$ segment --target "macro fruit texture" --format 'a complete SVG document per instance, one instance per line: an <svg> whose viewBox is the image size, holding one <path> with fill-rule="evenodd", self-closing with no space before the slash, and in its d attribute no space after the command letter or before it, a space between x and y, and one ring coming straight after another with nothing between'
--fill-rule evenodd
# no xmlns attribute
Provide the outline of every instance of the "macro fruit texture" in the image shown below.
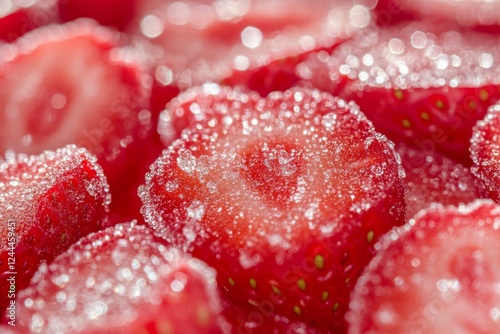
<svg viewBox="0 0 500 334"><path fill-rule="evenodd" d="M219 287L223 294L233 302L271 310L267 316L277 314L325 331L345 330L343 318L348 303L350 290L362 270L374 253L373 245L380 236L394 226L404 224L404 203L401 176L403 172L391 143L383 136L375 132L371 124L356 107L326 93L298 88L260 98L257 94L248 94L211 84L185 92L189 103L179 104L184 113L193 110L196 116L182 132L181 139L174 142L152 166L145 183L139 190L143 203L142 212L147 223L166 239L216 268ZM174 100L171 105L179 107Z"/></svg>
<svg viewBox="0 0 500 334"><path fill-rule="evenodd" d="M350 324L349 333L405 333L409 332L428 333L497 333L500 329L498 321L500 296L497 288L500 277L500 272L498 268L499 240L500 207L490 200L478 200L466 206L447 206L435 205L423 211L407 224L388 233L378 246L378 253L359 280L352 297L347 318Z"/></svg>
<svg viewBox="0 0 500 334"><path fill-rule="evenodd" d="M0 290L4 292L0 297L0 307L2 312L23 288L27 286L30 279L41 263L48 263L82 237L89 233L102 229L106 222L109 200L108 185L101 168L96 162L96 158L83 149L79 149L74 146L68 146L53 152L47 151L37 156L18 155L0 163L0 236L0 272L3 278L0 282ZM10 281L6 280L15 277Z"/></svg>
<svg viewBox="0 0 500 334"><path fill-rule="evenodd" d="M451 29L447 26L413 24L380 28L366 29L336 48L329 54L321 52L311 57L301 65L302 77L316 87L348 100L354 100L373 123L376 129L395 142L405 142L427 153L438 152L468 166L472 164L469 155L470 140L474 124L485 116L488 107L500 99L498 67L494 65L500 59L499 36L476 32L463 32Z"/></svg>
<svg viewBox="0 0 500 334"><path fill-rule="evenodd" d="M57 257L52 264L41 266L27 289L20 294L18 314L20 328L26 333L150 333L192 333L209 334L228 333L228 326L220 315L220 302L215 283L214 271L200 261L185 255L177 249L170 247L155 237L149 228L131 223L123 223L89 235L76 243L66 252Z"/></svg>

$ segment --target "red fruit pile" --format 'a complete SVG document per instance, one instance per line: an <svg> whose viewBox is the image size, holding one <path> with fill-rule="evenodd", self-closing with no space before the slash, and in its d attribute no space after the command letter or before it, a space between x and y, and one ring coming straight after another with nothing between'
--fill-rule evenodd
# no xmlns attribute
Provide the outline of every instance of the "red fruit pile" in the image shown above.
<svg viewBox="0 0 500 334"><path fill-rule="evenodd" d="M368 0L145 0L0 0L0 291L1 333L299 333L498 332L500 323L498 256L500 197L500 46L498 3L485 0L452 1Z"/></svg>

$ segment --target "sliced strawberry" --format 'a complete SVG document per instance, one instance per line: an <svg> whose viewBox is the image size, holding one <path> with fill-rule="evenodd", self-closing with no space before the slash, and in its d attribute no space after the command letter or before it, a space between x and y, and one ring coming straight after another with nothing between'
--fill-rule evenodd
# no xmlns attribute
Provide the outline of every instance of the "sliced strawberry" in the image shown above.
<svg viewBox="0 0 500 334"><path fill-rule="evenodd" d="M5 292L0 297L0 309L3 311L21 289L27 286L31 277L42 262L50 262L77 240L91 232L101 229L105 220L109 202L108 185L100 167L96 163L96 159L83 149L77 149L74 145L52 152L48 151L38 156L19 155L0 164L0 243L0 271L2 278L0 282L0 290ZM14 290L11 287L10 277L14 277Z"/></svg>
<svg viewBox="0 0 500 334"><path fill-rule="evenodd" d="M200 261L185 255L175 248L168 247L156 239L148 227L132 224L120 224L92 234L80 240L48 266L43 264L31 282L29 287L20 294L17 304L19 327L32 333L135 333L227 333L229 328L220 316L220 303L215 284L215 272Z"/></svg>
<svg viewBox="0 0 500 334"><path fill-rule="evenodd" d="M46 149L55 149L71 143L84 147L96 155L108 178L112 195L126 191L130 185L122 180L131 180L148 152L145 148L152 133L150 114L148 110L150 88L144 55L130 47L119 48L121 36L86 19L60 26L49 26L35 31L23 37L14 44L4 46L0 51L4 61L0 61L0 150L2 154L8 150L36 155ZM116 201L115 205L125 205Z"/></svg>
<svg viewBox="0 0 500 334"><path fill-rule="evenodd" d="M371 262L357 284L352 299L347 317L350 324L350 333L496 333L500 331L498 306L500 302L498 287L500 272L498 265L500 250L500 234L498 223L500 219L500 207L488 200L478 200L466 206L452 207L433 206L420 214L408 224L392 231L381 241L379 253Z"/></svg>
<svg viewBox="0 0 500 334"><path fill-rule="evenodd" d="M256 100L253 95L231 92L212 84L208 90L190 90L183 94L199 94L182 107L196 112L198 117L183 131L181 139L174 142L152 166L145 185L140 188L145 220L165 238L217 269L219 289L233 302L258 306L264 303L271 313L327 330L341 330L351 288L365 265L372 256L374 241L393 226L404 223L403 189L400 176L402 172L391 144L374 130L371 124L356 107L328 94L297 88Z"/></svg>
<svg viewBox="0 0 500 334"><path fill-rule="evenodd" d="M0 40L11 42L23 35L27 32L39 27L56 22L58 18L58 13L55 4L55 0L36 0L32 1L12 0L3 0L0 6Z"/></svg>
<svg viewBox="0 0 500 334"><path fill-rule="evenodd" d="M291 87L296 82L296 76L293 72L293 66L305 53L327 47L350 35L354 31L367 25L370 21L368 9L360 5L355 6L351 0L338 1L334 4L327 0L306 1L302 0L258 0L254 1L168 1L156 6L152 5L150 0L145 2L140 21L129 32L144 36L161 49L155 76L156 83L153 87L153 105L160 105L160 112L177 92L209 81L220 82L231 75L226 84L242 84L255 88L264 95L278 88L284 90ZM281 66L291 61L290 65ZM352 9L354 14L350 15Z"/></svg>
<svg viewBox="0 0 500 334"><path fill-rule="evenodd" d="M372 121L378 130L397 142L404 141L417 147L427 153L440 152L466 165L471 165L468 151L472 128L477 121L483 118L487 108L500 98L500 67L495 65L500 59L500 38L491 35L471 32L462 34L455 31L447 31L436 35L422 30L422 26L409 25L365 31L342 44L330 54L319 53L300 66L304 77L317 87L336 94L347 100L354 100Z"/></svg>
<svg viewBox="0 0 500 334"><path fill-rule="evenodd" d="M138 0L57 0L59 13L62 20L66 22L74 20L78 18L92 18L102 25L115 27L119 30L124 30L131 22L137 13Z"/></svg>
<svg viewBox="0 0 500 334"><path fill-rule="evenodd" d="M404 181L406 188L405 198L406 204L406 212L407 218L413 218L418 211L427 207L432 203L439 203L445 205L452 205L467 204L480 197L480 191L476 180L470 169L437 153L426 153L403 144L396 146L396 151L400 154L406 174Z"/></svg>
<svg viewBox="0 0 500 334"><path fill-rule="evenodd" d="M500 104L494 104L488 111L484 119L478 122L474 129L471 141L471 156L474 163L472 171L479 181L482 190L485 196L491 198L497 202L500 202L500 173L499 169L500 163L500 143L498 134L500 130Z"/></svg>

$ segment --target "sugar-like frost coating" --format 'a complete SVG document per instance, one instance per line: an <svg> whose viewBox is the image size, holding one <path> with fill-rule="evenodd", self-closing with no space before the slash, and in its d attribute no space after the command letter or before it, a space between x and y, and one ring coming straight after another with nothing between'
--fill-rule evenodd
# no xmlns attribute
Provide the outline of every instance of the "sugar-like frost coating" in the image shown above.
<svg viewBox="0 0 500 334"><path fill-rule="evenodd" d="M32 333L135 333L141 332L170 333L227 333L227 323L219 316L220 306L219 297L215 288L215 272L204 263L185 254L173 247L169 247L157 239L148 227L125 222L90 235L82 239L61 255L50 265L42 265L34 277L29 287L20 294L18 301L18 315L21 328Z"/></svg>
<svg viewBox="0 0 500 334"><path fill-rule="evenodd" d="M309 291L329 287L333 290L330 298L326 295L323 306L338 309L337 300L347 298L350 280L354 281L370 254L372 242L394 225L402 224L404 220L403 190L401 180L404 173L391 143L383 136L375 132L372 125L355 105L321 92L295 88L282 93L276 92L261 98L210 84L200 88L194 88L172 102L169 115L191 113L179 140L175 141L152 166L139 193L143 201L142 212L146 221L166 239L199 257L217 269L220 287L234 298L259 302L278 290L291 297L278 307L284 315L300 318L327 326L342 321L341 309L334 320L319 320L328 313L318 314L311 306L321 300L310 300L297 293L295 280L286 277L293 262L328 259L328 265L316 264L325 269L316 282L299 283ZM342 268L336 266L343 256L348 256ZM247 286L253 289L249 297L245 292ZM326 254L316 254L320 248ZM263 279L271 275L270 282Z"/></svg>
<svg viewBox="0 0 500 334"><path fill-rule="evenodd" d="M381 239L377 246L378 253L365 270L355 287L350 304L350 310L346 316L350 326L349 333L431 333L456 332L493 333L499 331L498 316L498 307L500 299L497 286L500 275L497 264L500 247L500 207L490 200L477 200L467 205L453 206L433 205L422 211L406 225L394 229Z"/></svg>

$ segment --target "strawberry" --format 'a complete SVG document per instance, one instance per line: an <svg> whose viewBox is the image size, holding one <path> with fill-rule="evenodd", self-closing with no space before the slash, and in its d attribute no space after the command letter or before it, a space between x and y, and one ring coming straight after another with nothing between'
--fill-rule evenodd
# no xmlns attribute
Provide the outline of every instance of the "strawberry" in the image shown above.
<svg viewBox="0 0 500 334"><path fill-rule="evenodd" d="M406 174L404 181L406 188L405 198L406 204L406 212L407 218L413 218L418 211L427 207L432 203L439 203L445 205L456 205L469 203L480 197L480 190L475 178L470 169L437 153L431 153L427 154L419 150L403 144L396 146L396 151L400 154Z"/></svg>
<svg viewBox="0 0 500 334"><path fill-rule="evenodd" d="M420 1L402 0L383 0L378 2L375 10L379 24L388 24L398 22L404 20L420 20L432 22L450 22L465 28L470 28L497 33L499 32L500 18L500 4L498 1L484 0L469 0L465 1L445 0L424 0Z"/></svg>
<svg viewBox="0 0 500 334"><path fill-rule="evenodd" d="M257 0L236 2L216 1L183 1L169 2L154 6L155 1L146 1L141 10L140 20L128 32L145 37L159 48L157 66L154 72L155 83L152 91L153 103L153 113L161 111L170 100L179 92L208 81L232 85L241 84L256 89L264 95L273 90L290 88L297 80L293 70L294 65L309 52L330 47L369 23L368 9L360 5L354 9L363 14L360 20L351 23L349 13L354 6L351 0L337 2L333 4L326 0L315 0L307 2L300 0Z"/></svg>
<svg viewBox="0 0 500 334"><path fill-rule="evenodd" d="M182 132L181 139L174 142L152 166L139 192L143 202L142 212L146 221L164 238L206 262L217 270L218 286L231 302L266 310L273 314L328 331L343 330L343 314L347 308L350 291L359 274L374 253L373 245L378 237L394 226L404 223L403 187L400 176L403 172L390 142L383 136L375 132L371 124L356 107L328 94L297 88L282 93L276 92L263 99L210 84L202 89L189 90L179 96L179 101L192 100L181 107L195 112L195 117Z"/></svg>
<svg viewBox="0 0 500 334"><path fill-rule="evenodd" d="M495 36L473 32L460 34L456 31L447 31L434 34L426 31L422 25L411 25L366 30L342 44L330 54L319 53L301 65L302 76L316 87L338 95L347 100L354 100L378 130L396 142L406 142L428 153L439 152L466 165L471 165L468 149L473 125L485 115L487 108L500 98L499 82L496 63L500 58L499 38ZM443 26L434 28L441 31Z"/></svg>
<svg viewBox="0 0 500 334"><path fill-rule="evenodd" d="M4 279L0 280L0 290L4 292L0 297L0 307L2 311L12 302L19 291L27 286L31 277L41 263L50 262L77 240L91 232L101 229L105 221L109 202L108 185L101 169L96 163L96 159L84 149L79 149L74 146L69 146L54 152L47 151L37 156L18 155L0 163L0 236L0 272ZM13 283L8 280L9 277L14 277Z"/></svg>
<svg viewBox="0 0 500 334"><path fill-rule="evenodd" d="M500 184L499 161L498 161L500 145L498 138L498 134L500 126L500 104L496 104L491 107L483 120L479 121L473 130L473 136L471 140L471 156L474 163L472 171L478 180L484 196L491 198L497 202L500 202Z"/></svg>
<svg viewBox="0 0 500 334"><path fill-rule="evenodd" d="M57 21L58 13L55 4L55 0L36 0L27 2L20 0L4 0L0 6L0 40L11 42L23 35L27 32L37 28Z"/></svg>
<svg viewBox="0 0 500 334"><path fill-rule="evenodd" d="M413 220L409 224L389 232L378 245L379 252L366 269L356 286L347 316L350 326L350 333L495 333L500 331L498 307L500 300L498 289L500 274L497 264L500 251L500 232L498 228L500 217L500 207L489 200L478 200L468 205L460 207L435 205L422 212Z"/></svg>
<svg viewBox="0 0 500 334"><path fill-rule="evenodd" d="M57 257L51 265L42 265L31 282L29 287L21 293L17 302L19 327L27 333L91 333L228 333L229 327L220 316L220 303L215 284L215 273L202 262L185 255L176 249L165 245L157 239L149 228L131 223L117 225L89 235L76 243L66 252Z"/></svg>
<svg viewBox="0 0 500 334"><path fill-rule="evenodd" d="M136 0L57 0L59 14L63 22L66 22L74 20L78 18L91 18L95 20L100 24L106 26L110 26L123 31L131 22L137 13L138 1Z"/></svg>
<svg viewBox="0 0 500 334"><path fill-rule="evenodd" d="M152 134L149 106L149 80L144 55L130 46L121 47L120 35L87 20L81 20L60 26L50 26L33 31L14 43L1 49L0 72L0 154L10 151L37 154L46 149L55 149L71 143L84 147L97 156L99 162L108 178L112 195L124 193L131 184L123 183L123 179L133 179L134 173L141 167L147 153L144 149ZM122 202L115 201L111 209L126 207ZM129 197L124 203L135 200Z"/></svg>

